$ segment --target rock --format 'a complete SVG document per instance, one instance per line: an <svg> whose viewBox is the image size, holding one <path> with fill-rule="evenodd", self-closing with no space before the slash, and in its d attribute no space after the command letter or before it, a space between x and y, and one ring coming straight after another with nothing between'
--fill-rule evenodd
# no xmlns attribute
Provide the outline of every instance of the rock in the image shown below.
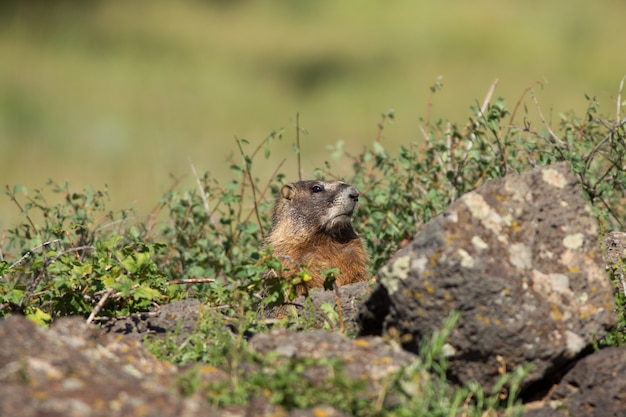
<svg viewBox="0 0 626 417"><path fill-rule="evenodd" d="M320 331L296 332L282 329L278 329L254 336L250 341L250 346L259 352L265 354L272 352L278 356L277 362L296 359L326 359L337 360L341 362L341 370L348 379L359 380L365 382L364 397L370 400L375 400L392 375L405 368L416 361L417 357L405 351L396 345L386 343L380 338L373 337L361 338L357 340L351 339L340 333ZM312 366L306 370L306 376L312 384L322 387L333 371L327 366Z"/></svg>
<svg viewBox="0 0 626 417"><path fill-rule="evenodd" d="M411 352L417 352L422 339L442 326L443 320L456 310L462 314L451 336L447 347L450 379L463 384L476 380L489 390L504 370L510 371L519 365L534 365L522 388L552 377L589 349L593 338L602 338L615 321L612 287L599 258L597 224L574 176L565 162L550 166L536 168L526 173L494 180L463 196L425 227L414 241L399 251L378 273L378 283L362 307L359 317L363 335L397 334L410 338L402 345Z"/></svg>
<svg viewBox="0 0 626 417"><path fill-rule="evenodd" d="M113 318L103 323L102 328L104 332L119 335L123 335L132 337L141 340L148 335L154 335L158 337L164 337L167 333L175 330L183 335L191 333L194 331L198 319L198 315L203 311L203 307L198 299L188 298L167 304L161 305L149 312L137 313L131 315L123 318Z"/></svg>
<svg viewBox="0 0 626 417"><path fill-rule="evenodd" d="M170 363L158 361L136 340L118 340L101 336L97 328L85 325L82 318L77 317L61 319L58 330L40 328L22 316L13 316L0 321L0 415L25 417L36 416L78 416L82 417L99 416L219 416L219 412L212 410L199 411L198 399L185 398L174 389L174 380L178 369Z"/></svg>
<svg viewBox="0 0 626 417"><path fill-rule="evenodd" d="M149 335L164 337L168 332L177 331L180 335L181 342L185 335L194 331L199 315L206 309L198 299L188 298L159 306L147 312L135 313L129 316L121 318L112 318L102 323L101 327L105 333L126 336L142 340ZM333 317L323 311L326 305L337 313L338 309L335 292L316 288L310 291L308 296L303 295L296 298L286 307L282 307L262 314L269 320L275 319L279 316L295 313L301 323L305 323L307 329L322 329L339 330L339 322L338 317ZM357 318L360 303L371 293L371 282L359 282L339 287L339 301L342 310L345 333L355 335L358 329Z"/></svg>
<svg viewBox="0 0 626 417"><path fill-rule="evenodd" d="M544 417L561 416L574 417L611 416L626 416L626 351L625 347L610 347L595 353L578 361L574 366L563 378L556 388L538 407L528 407L523 417Z"/></svg>
<svg viewBox="0 0 626 417"><path fill-rule="evenodd" d="M207 389L207 383L226 382L229 374L207 365L197 368L203 388L187 397L180 392L177 384L186 371L168 362L160 361L147 351L136 337L105 334L95 326L86 325L80 316L58 319L52 329L41 328L22 316L13 316L0 321L0 415L18 417L60 416L67 417L131 417L135 416L150 417L218 417L312 416L345 417L343 413L324 405L290 412L279 406L270 404L268 399L262 396L253 398L249 404L218 409L212 408L207 400L211 394Z"/></svg>
<svg viewBox="0 0 626 417"><path fill-rule="evenodd" d="M603 255L606 265L606 269L611 271L614 278L618 281L617 285L619 290L626 296L626 265L624 262L624 258L626 258L626 233L617 231L612 231L604 236L603 241Z"/></svg>
<svg viewBox="0 0 626 417"><path fill-rule="evenodd" d="M338 303L335 291L326 290L319 288L310 289L308 296L300 295L287 305L278 307L263 313L268 320L280 319L293 315L297 316L297 320L310 330L328 329L333 330L341 330L339 315L339 306L340 304L343 318L343 329L346 334L355 335L358 331L358 325L357 321L359 309L362 302L371 292L372 286L370 282L358 282L338 287L339 301ZM331 315L326 308L331 309Z"/></svg>
<svg viewBox="0 0 626 417"><path fill-rule="evenodd" d="M604 252L603 257L608 266L617 266L626 256L626 233L617 231L613 231L606 234L603 238L603 246Z"/></svg>

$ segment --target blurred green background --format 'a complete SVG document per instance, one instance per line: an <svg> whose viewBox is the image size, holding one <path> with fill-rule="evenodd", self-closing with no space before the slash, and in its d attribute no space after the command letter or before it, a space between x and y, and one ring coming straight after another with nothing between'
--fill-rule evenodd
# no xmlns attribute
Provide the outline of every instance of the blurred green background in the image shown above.
<svg viewBox="0 0 626 417"><path fill-rule="evenodd" d="M442 75L444 88L435 94L431 118L443 118L463 125L471 114L468 107L482 101L493 80L500 79L494 97L505 97L511 109L527 87L538 81L546 81L537 94L544 113L555 122L559 112L583 113L586 106L585 94L599 96L604 112L614 112L619 83L626 72L626 37L623 30L626 2L619 0L488 1L330 0L240 0L30 1L2 0L0 8L0 186L20 184L31 189L42 186L49 177L79 189L87 184L99 188L108 183L112 208L136 207L138 214L145 214L172 183L171 176L186 176L186 183L194 185L189 160L201 171L208 170L221 181L229 177L229 159L238 157L234 136L257 143L273 130L285 128L285 136L268 163L256 168L259 176L266 178L283 157L290 159L284 169L297 178L293 151L296 112L308 134L301 138L304 176L330 158L324 148L343 139L346 150L356 153L374 141L382 112L395 108L396 120L383 131L383 145L390 149L421 140L420 117L426 116L430 87ZM18 211L5 196L0 196L0 231L18 219ZM535 117L532 101L526 98L530 120Z"/></svg>

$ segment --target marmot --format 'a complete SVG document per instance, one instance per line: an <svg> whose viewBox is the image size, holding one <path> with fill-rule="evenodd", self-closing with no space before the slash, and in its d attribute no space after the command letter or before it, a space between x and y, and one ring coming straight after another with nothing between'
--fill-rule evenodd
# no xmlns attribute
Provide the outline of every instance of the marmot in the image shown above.
<svg viewBox="0 0 626 417"><path fill-rule="evenodd" d="M367 260L361 240L352 227L351 218L358 204L359 191L354 187L341 181L301 181L284 185L281 189L279 199L275 205L271 229L265 241L265 246L271 246L275 257L289 270L284 272L284 277L298 272L300 267L307 268L311 275L310 281L306 282L306 288L302 287L297 290L299 294L305 293L308 288L323 287L325 278L318 271L331 268L337 268L341 271L336 278L336 284L341 285L368 280Z"/></svg>

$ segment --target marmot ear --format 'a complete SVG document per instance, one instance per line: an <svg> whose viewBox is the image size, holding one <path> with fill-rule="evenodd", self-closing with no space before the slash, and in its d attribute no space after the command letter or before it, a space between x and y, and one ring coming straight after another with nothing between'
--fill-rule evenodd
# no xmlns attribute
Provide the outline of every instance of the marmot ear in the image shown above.
<svg viewBox="0 0 626 417"><path fill-rule="evenodd" d="M289 200L291 200L293 196L294 192L294 186L291 184L285 184L281 189L280 193L282 198Z"/></svg>

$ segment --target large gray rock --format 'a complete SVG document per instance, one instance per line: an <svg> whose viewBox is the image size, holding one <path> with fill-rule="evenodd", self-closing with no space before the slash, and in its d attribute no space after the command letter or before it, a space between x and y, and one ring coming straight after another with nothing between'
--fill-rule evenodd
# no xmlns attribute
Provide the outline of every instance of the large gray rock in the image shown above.
<svg viewBox="0 0 626 417"><path fill-rule="evenodd" d="M137 340L119 340L102 336L97 328L85 325L82 318L77 317L60 320L55 329L45 329L37 326L22 316L14 316L0 321L0 415L25 417L46 416L91 417L98 416L220 416L217 410L206 409L201 412L198 399L186 398L176 391L175 384L177 369L173 364L156 360Z"/></svg>
<svg viewBox="0 0 626 417"><path fill-rule="evenodd" d="M626 347L611 347L595 353L577 362L575 366L566 374L558 385L545 400L527 407L524 417L592 417L596 416L611 417L626 416L626 363Z"/></svg>
<svg viewBox="0 0 626 417"><path fill-rule="evenodd" d="M599 257L597 224L568 165L562 163L491 181L462 197L425 227L412 243L400 250L378 273L378 283L359 313L363 335L385 333L400 336L408 350L417 352L421 339L442 326L443 320L455 310L463 314L451 336L447 348L450 362L449 377L463 384L475 380L489 388L501 374L503 367L509 371L520 365L533 364L534 368L524 383L524 388L557 372L588 349L594 337L600 339L615 322L612 287Z"/></svg>

